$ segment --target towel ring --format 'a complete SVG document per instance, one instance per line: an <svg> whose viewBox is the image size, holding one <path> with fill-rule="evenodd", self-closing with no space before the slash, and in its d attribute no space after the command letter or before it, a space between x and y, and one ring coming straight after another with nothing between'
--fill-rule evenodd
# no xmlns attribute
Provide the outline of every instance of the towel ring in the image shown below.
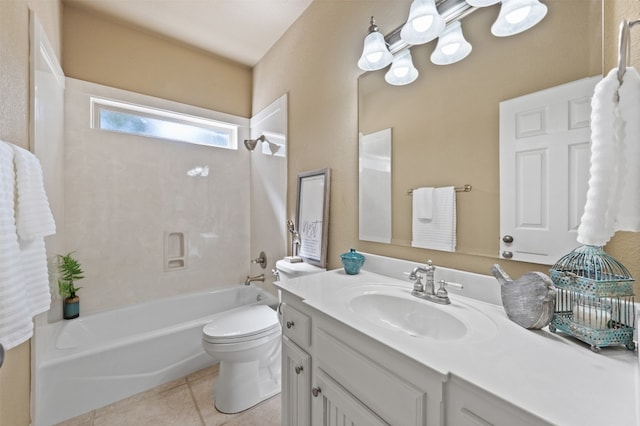
<svg viewBox="0 0 640 426"><path fill-rule="evenodd" d="M629 61L630 51L630 30L635 24L640 24L640 20L629 21L625 19L621 22L620 26L619 39L619 44L618 69L617 76L620 83L622 83L625 72Z"/></svg>

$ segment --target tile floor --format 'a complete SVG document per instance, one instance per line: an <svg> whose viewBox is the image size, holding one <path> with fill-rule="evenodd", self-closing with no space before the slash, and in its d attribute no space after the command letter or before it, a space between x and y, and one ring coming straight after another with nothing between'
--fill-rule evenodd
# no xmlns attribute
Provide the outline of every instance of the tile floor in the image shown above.
<svg viewBox="0 0 640 426"><path fill-rule="evenodd" d="M250 409L240 413L230 415L221 413L216 410L211 397L212 387L218 372L217 365L155 388L58 424L57 426L210 426L280 426L280 395L275 396Z"/></svg>

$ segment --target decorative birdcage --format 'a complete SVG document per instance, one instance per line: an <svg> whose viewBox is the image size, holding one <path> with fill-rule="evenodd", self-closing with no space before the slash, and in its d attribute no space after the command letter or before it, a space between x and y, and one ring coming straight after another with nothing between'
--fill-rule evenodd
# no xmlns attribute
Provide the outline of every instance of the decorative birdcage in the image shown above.
<svg viewBox="0 0 640 426"><path fill-rule="evenodd" d="M602 247L585 245L577 248L559 260L549 271L554 284L558 290L554 312L549 328L551 332L561 331L573 336L589 344L594 352L599 352L602 346L625 345L627 349L634 350L633 334L635 321L633 279L628 271L621 263L605 252Z"/></svg>

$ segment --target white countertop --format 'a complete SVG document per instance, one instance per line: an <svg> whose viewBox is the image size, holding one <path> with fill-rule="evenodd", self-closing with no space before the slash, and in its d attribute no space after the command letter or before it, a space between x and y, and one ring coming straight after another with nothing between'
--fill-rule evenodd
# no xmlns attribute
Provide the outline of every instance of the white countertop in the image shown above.
<svg viewBox="0 0 640 426"><path fill-rule="evenodd" d="M356 287L367 285L399 289L410 292L413 283L364 270L357 275L348 275L341 269L275 283L280 289L301 298L304 303L380 342L443 374L453 374L553 424L562 425L604 425L629 426L640 425L640 367L637 351L629 351L624 346L603 348L600 353L593 353L587 344L561 334L554 334L546 330L527 330L510 321L500 306L450 293L451 305L440 305L427 301L422 301L457 316L471 331L468 336L457 340L436 340L425 337L416 337L380 326L353 312L345 301Z"/></svg>

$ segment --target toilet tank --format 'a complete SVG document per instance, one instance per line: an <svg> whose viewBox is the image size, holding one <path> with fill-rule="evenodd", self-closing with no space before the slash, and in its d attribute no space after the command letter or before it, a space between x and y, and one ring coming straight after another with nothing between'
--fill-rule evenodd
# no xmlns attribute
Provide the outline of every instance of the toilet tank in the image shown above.
<svg viewBox="0 0 640 426"><path fill-rule="evenodd" d="M281 259L276 262L276 269L279 275L279 280L283 281L286 280L298 277L326 271L326 269L303 262L292 263Z"/></svg>

